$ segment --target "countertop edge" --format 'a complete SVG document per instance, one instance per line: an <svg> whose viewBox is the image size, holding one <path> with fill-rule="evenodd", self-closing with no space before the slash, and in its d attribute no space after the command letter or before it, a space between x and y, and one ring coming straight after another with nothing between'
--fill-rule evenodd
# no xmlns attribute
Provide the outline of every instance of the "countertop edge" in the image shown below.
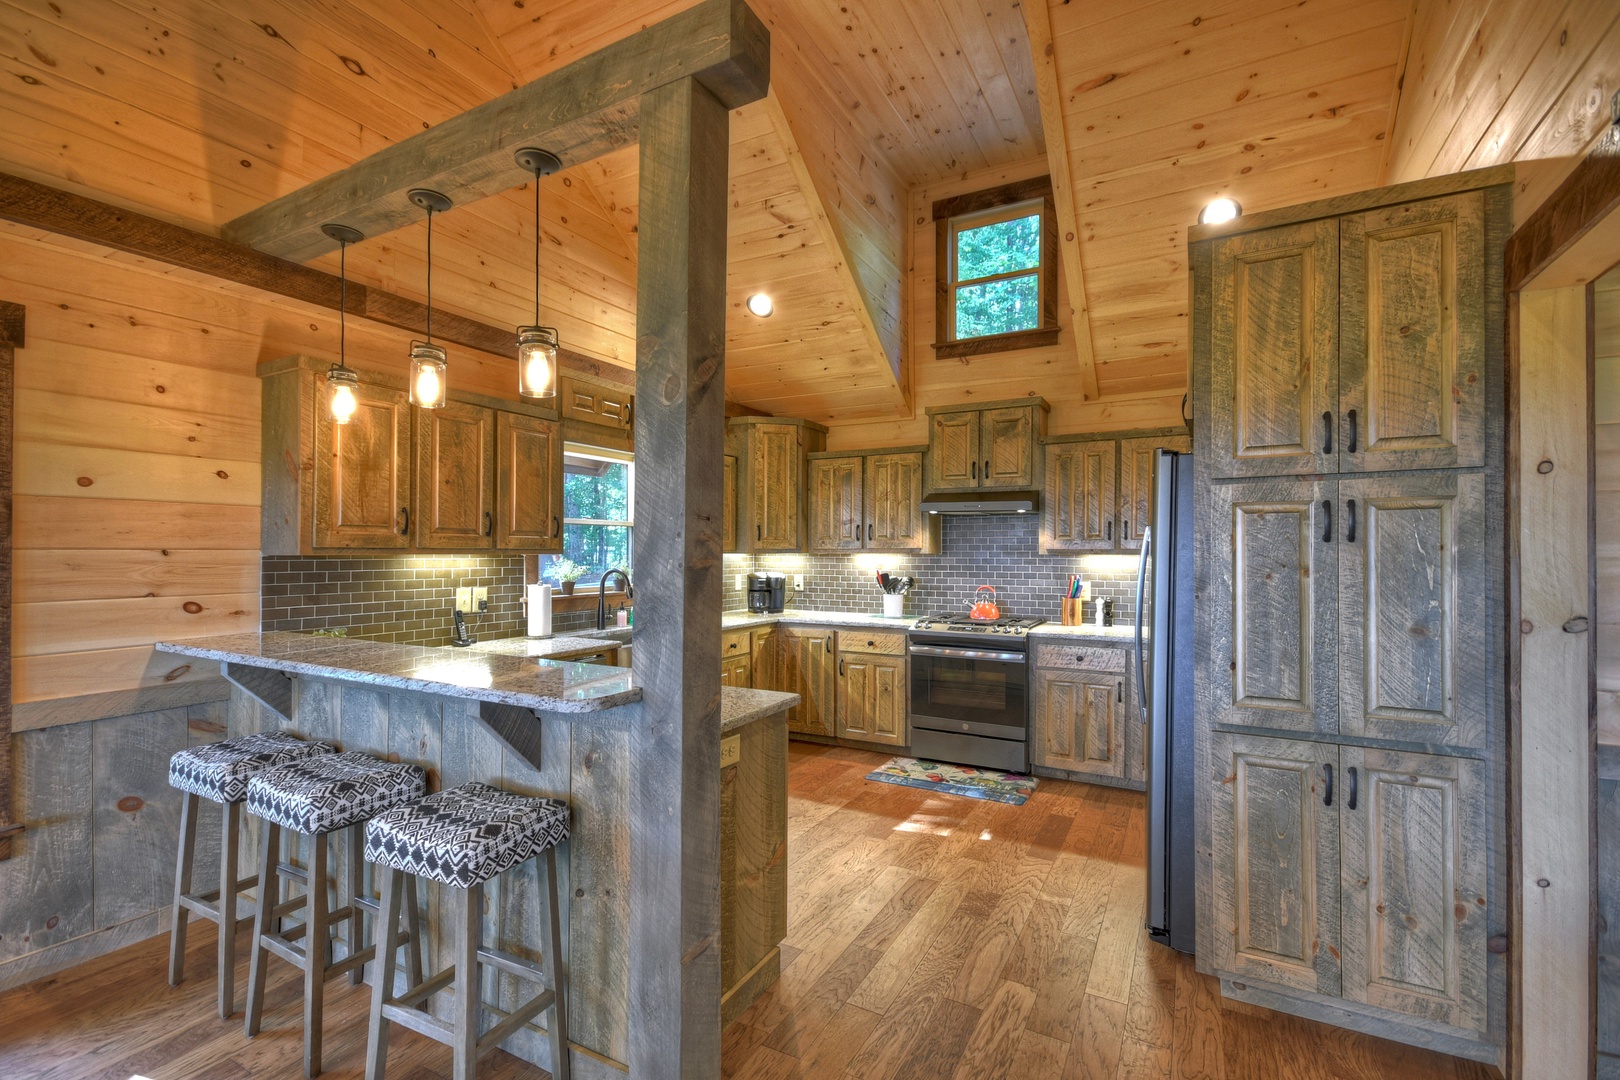
<svg viewBox="0 0 1620 1080"><path fill-rule="evenodd" d="M741 728L760 720L784 714L788 709L799 704L801 700L800 694L738 687L722 687L721 728L722 735L730 734Z"/></svg>

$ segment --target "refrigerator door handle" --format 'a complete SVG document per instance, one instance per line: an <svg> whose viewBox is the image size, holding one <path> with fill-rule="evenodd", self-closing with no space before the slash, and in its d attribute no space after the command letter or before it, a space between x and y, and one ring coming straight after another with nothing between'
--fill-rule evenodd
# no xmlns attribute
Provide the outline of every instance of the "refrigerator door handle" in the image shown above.
<svg viewBox="0 0 1620 1080"><path fill-rule="evenodd" d="M1146 574L1152 542L1152 525L1144 527L1139 559L1136 591L1135 628L1136 671L1138 687L1138 702L1143 724L1149 723L1148 704L1145 686L1143 616Z"/></svg>

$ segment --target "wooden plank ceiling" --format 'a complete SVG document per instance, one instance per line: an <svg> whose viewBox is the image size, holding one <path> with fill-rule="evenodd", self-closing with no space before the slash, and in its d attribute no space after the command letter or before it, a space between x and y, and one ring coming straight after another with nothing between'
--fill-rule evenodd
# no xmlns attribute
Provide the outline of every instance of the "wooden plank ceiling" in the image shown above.
<svg viewBox="0 0 1620 1080"><path fill-rule="evenodd" d="M0 167L206 230L685 8L694 0L195 0L176 6L126 0L0 0ZM773 33L773 97L734 114L729 242L728 396L759 409L835 422L911 413L904 276L908 190L1047 153L1034 62L1017 0L750 0ZM1049 141L1069 164L1091 338L1098 388L1104 397L1174 391L1186 381L1185 226L1212 196L1231 193L1256 210L1377 185L1407 32L1408 0L1110 0L1080 4L1051 0L1047 10L1063 131ZM631 148L544 181L544 314L573 349L620 364L633 365L637 157ZM492 323L530 321L532 192L519 189L447 213L435 223L435 303ZM348 255L355 278L418 299L425 289L424 228L418 225L360 243ZM777 315L760 321L741 306L756 289L776 297Z"/></svg>

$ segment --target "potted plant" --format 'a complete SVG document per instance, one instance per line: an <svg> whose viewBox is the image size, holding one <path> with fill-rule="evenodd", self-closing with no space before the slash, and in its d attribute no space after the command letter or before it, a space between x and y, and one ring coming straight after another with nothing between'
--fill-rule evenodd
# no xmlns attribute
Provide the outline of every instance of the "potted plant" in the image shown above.
<svg viewBox="0 0 1620 1080"><path fill-rule="evenodd" d="M563 556L550 567L550 573L558 582L561 594L570 595L574 592L575 582L586 573L586 568Z"/></svg>

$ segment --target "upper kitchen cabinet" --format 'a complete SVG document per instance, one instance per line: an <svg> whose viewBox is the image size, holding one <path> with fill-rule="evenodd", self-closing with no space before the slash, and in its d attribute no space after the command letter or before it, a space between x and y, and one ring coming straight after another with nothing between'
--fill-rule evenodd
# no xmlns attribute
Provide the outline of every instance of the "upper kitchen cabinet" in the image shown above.
<svg viewBox="0 0 1620 1080"><path fill-rule="evenodd" d="M1160 449L1187 452L1192 443L1185 431L1127 432L1126 437L1052 436L1044 441L1045 475L1042 512L1041 549L1042 553L1138 551L1151 515L1154 452Z"/></svg>
<svg viewBox="0 0 1620 1080"><path fill-rule="evenodd" d="M729 453L724 457L723 470L722 516L721 528L722 550L727 553L738 551L737 490L737 457Z"/></svg>
<svg viewBox="0 0 1620 1080"><path fill-rule="evenodd" d="M1118 501L1118 547L1122 550L1139 550L1152 517L1152 494L1154 479L1154 455L1159 449L1183 453L1191 451L1191 438L1186 433L1170 433L1121 439L1119 444L1120 478Z"/></svg>
<svg viewBox="0 0 1620 1080"><path fill-rule="evenodd" d="M864 550L896 553L937 554L940 550L940 517L926 513L922 506L925 447L904 447L857 454L819 453L809 455L809 551L823 553Z"/></svg>
<svg viewBox="0 0 1620 1080"><path fill-rule="evenodd" d="M586 378L573 376L560 378L557 399L564 440L568 441L630 452L634 451L634 396L627 387L596 382Z"/></svg>
<svg viewBox="0 0 1620 1080"><path fill-rule="evenodd" d="M1487 245L1486 196L1473 191L1226 235L1194 245L1194 309L1203 332L1194 334L1195 372L1207 371L1209 383L1202 416L1209 433L1211 475L1218 478L1467 467L1485 464L1487 294L1500 287L1501 247Z"/></svg>
<svg viewBox="0 0 1620 1080"><path fill-rule="evenodd" d="M1049 405L1041 398L1021 398L968 407L958 406L929 407L925 410L930 419L928 491L1020 490L1035 487L1038 481L1038 442L1044 435Z"/></svg>
<svg viewBox="0 0 1620 1080"><path fill-rule="evenodd" d="M801 551L807 547L808 532L805 491L807 480L807 455L825 448L826 428L809 421L774 417L735 417L727 422L727 453L737 457L737 549L744 552Z"/></svg>
<svg viewBox="0 0 1620 1080"><path fill-rule="evenodd" d="M438 410L412 410L401 380L367 372L356 391L358 408L346 424L336 424L329 413L325 373L330 364L307 357L291 357L260 364L262 384L262 460L277 464L263 470L262 552L267 555L307 555L361 551L396 552L560 551L562 443L559 423L547 409L470 394L456 394Z"/></svg>

